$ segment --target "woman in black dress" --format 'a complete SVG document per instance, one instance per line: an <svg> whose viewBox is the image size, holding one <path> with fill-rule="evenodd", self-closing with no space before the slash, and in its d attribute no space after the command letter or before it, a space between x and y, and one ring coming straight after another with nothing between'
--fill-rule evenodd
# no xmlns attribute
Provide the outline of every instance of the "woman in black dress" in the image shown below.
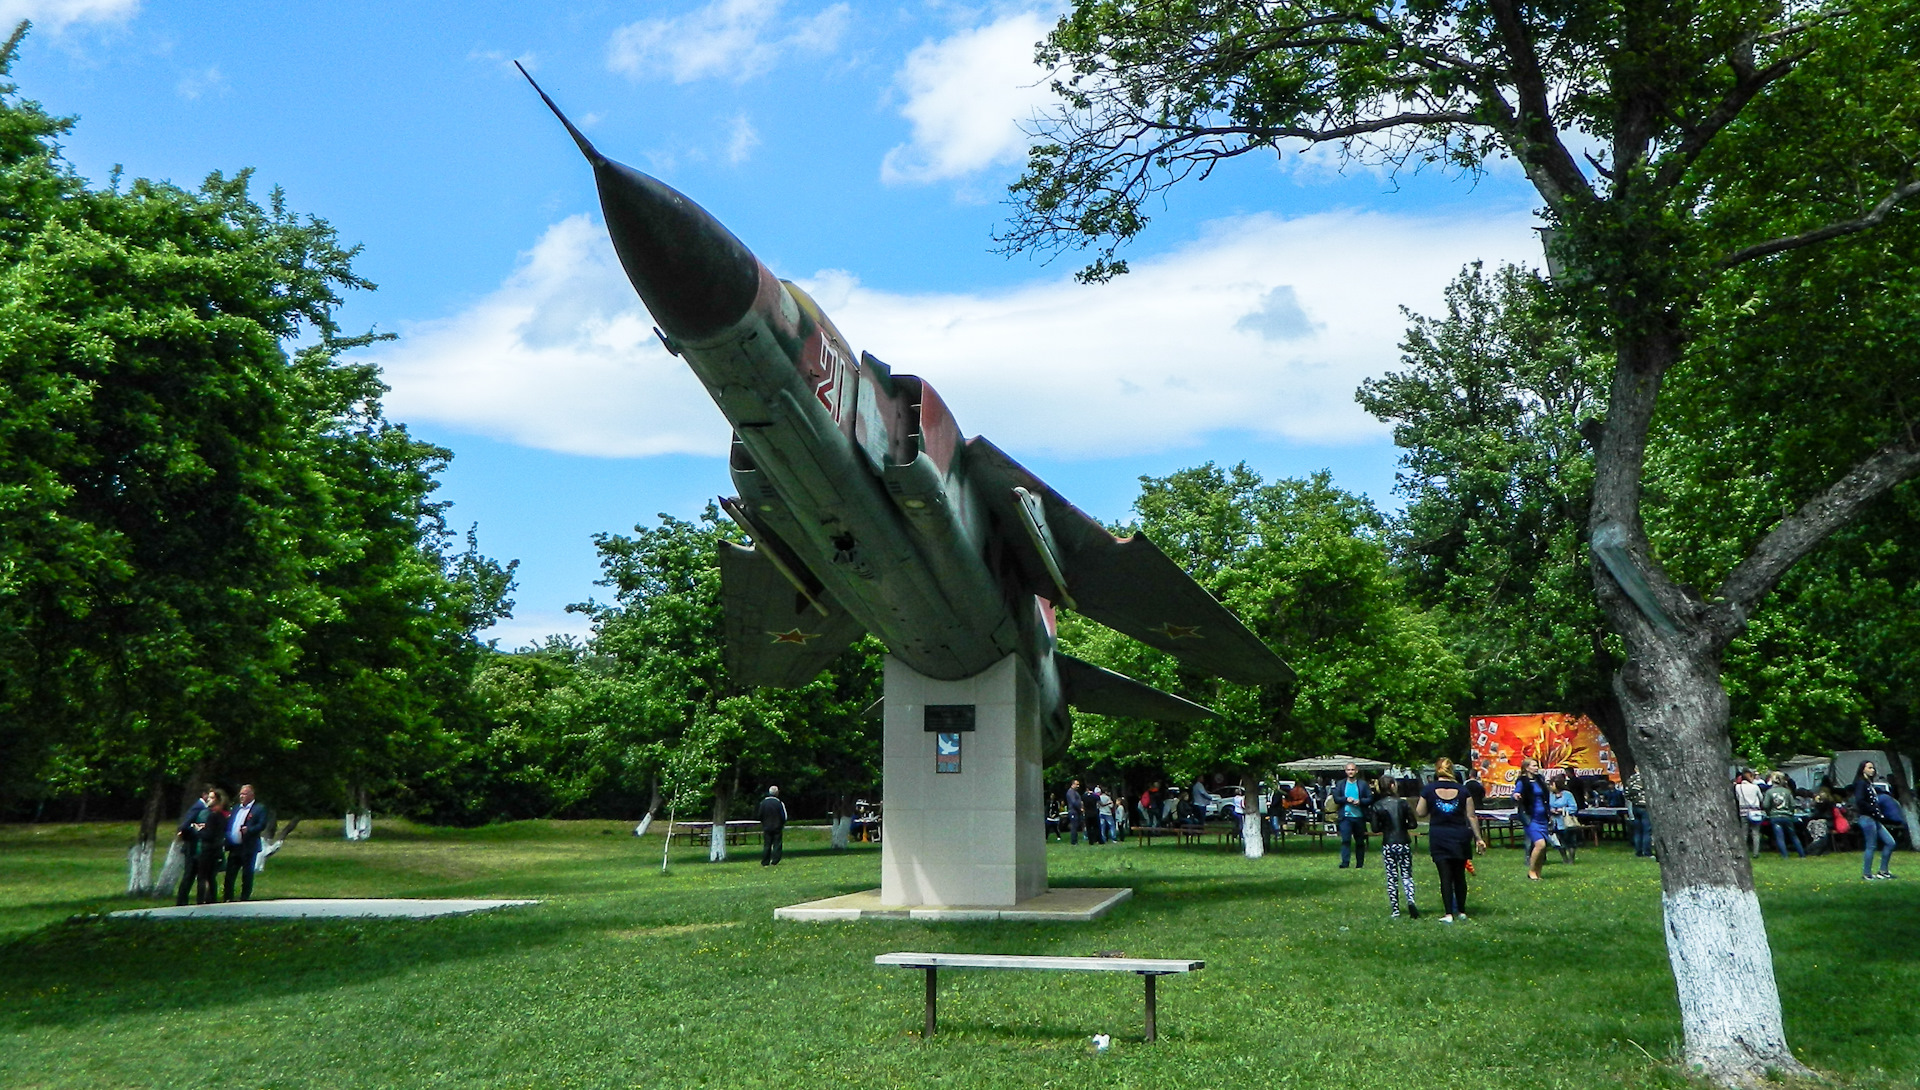
<svg viewBox="0 0 1920 1090"><path fill-rule="evenodd" d="M1434 780L1423 788L1417 810L1418 817L1427 820L1430 852L1439 874L1444 923L1465 919L1466 867L1476 848L1484 851L1487 845L1479 829L1474 797L1456 781L1453 761L1441 757Z"/></svg>

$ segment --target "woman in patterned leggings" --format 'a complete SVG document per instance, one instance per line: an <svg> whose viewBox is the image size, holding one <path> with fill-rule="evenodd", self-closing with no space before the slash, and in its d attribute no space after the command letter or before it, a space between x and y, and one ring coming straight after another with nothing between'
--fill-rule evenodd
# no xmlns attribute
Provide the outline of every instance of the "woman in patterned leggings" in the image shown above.
<svg viewBox="0 0 1920 1090"><path fill-rule="evenodd" d="M1399 919L1401 894L1404 889L1407 913L1413 919L1420 918L1415 902L1415 887L1412 871L1410 834L1416 824L1413 805L1406 800L1404 788L1383 775L1377 787L1371 822L1374 831L1382 835L1380 857L1385 875L1387 896L1392 919Z"/></svg>

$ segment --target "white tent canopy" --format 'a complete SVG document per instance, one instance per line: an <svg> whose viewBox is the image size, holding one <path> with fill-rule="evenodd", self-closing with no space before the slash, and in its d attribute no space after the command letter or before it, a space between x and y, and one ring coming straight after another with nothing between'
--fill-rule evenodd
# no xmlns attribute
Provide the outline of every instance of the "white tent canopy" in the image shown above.
<svg viewBox="0 0 1920 1090"><path fill-rule="evenodd" d="M1377 773L1388 770L1391 766L1388 762L1340 754L1334 754L1302 759L1280 764L1277 768L1297 772L1320 773L1342 773L1348 763L1356 765L1360 771Z"/></svg>

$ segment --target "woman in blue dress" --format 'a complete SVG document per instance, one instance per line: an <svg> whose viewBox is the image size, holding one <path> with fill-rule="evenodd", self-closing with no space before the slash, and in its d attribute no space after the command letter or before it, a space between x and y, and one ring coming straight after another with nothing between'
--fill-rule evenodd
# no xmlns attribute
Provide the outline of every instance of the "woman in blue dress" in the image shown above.
<svg viewBox="0 0 1920 1090"><path fill-rule="evenodd" d="M1528 876L1530 880L1540 880L1550 831L1550 793L1538 760L1528 756L1522 762L1520 773L1512 791L1517 807L1517 818L1523 822L1528 854Z"/></svg>
<svg viewBox="0 0 1920 1090"><path fill-rule="evenodd" d="M1416 816L1427 821L1430 853L1438 871L1443 909L1442 924L1466 919L1466 867L1476 848L1483 851L1488 847L1480 831L1473 796L1457 782L1453 761L1442 757L1437 764L1436 779L1423 787Z"/></svg>

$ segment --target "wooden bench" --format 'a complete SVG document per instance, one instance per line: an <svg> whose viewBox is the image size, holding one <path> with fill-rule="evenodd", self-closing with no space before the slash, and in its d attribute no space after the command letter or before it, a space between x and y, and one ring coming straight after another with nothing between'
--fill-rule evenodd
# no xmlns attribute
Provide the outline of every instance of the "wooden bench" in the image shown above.
<svg viewBox="0 0 1920 1090"><path fill-rule="evenodd" d="M1135 959L1119 957L1079 957L895 952L875 956L875 966L925 970L925 1012L924 1037L930 1038L936 1031L937 970L942 967L1010 970L1129 972L1144 978L1145 996L1145 1040L1151 1042L1157 1038L1156 983L1159 976L1190 972L1205 967L1203 960Z"/></svg>

